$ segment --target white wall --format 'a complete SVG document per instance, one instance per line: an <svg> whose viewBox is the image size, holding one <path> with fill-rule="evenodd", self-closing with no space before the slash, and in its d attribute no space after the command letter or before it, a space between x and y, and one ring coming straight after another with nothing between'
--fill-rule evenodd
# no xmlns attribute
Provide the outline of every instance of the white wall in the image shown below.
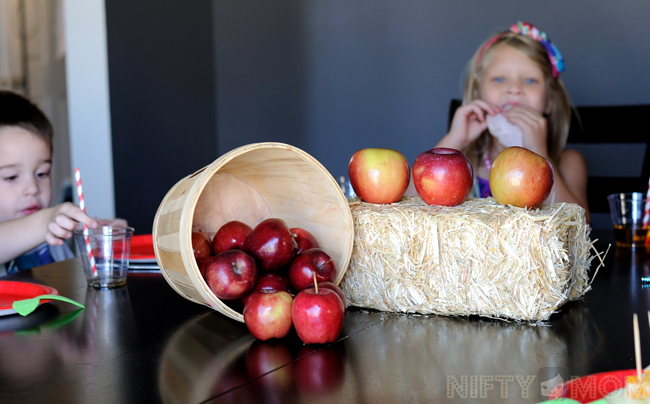
<svg viewBox="0 0 650 404"><path fill-rule="evenodd" d="M109 94L105 7L104 0L64 0L64 15L66 38L66 73L69 119L69 130L71 165L72 171L76 167L80 169L83 182L83 189L87 213L94 217L113 218L115 213Z"/></svg>

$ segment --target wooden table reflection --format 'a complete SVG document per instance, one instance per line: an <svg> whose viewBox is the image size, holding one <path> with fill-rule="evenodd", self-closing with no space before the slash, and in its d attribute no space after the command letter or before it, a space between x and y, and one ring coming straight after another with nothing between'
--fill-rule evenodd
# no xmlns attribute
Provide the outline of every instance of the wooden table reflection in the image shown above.
<svg viewBox="0 0 650 404"><path fill-rule="evenodd" d="M130 273L126 287L113 290L96 290L86 287L79 259L53 264L5 278L55 286L61 294L86 304L84 311L59 301L43 305L28 317L10 316L0 317L0 403L12 403L263 403L350 402L413 403L447 402L458 403L537 403L543 398L540 382L556 373L569 377L634 367L631 313L640 313L644 365L650 364L650 330L645 313L650 309L650 291L641 280L641 276L650 276L650 261L645 250L633 251L612 248L585 299L567 304L544 327L479 318L407 315L354 309L347 315L340 340L328 346L304 346L294 333L281 341L259 342L250 335L244 325L178 296L159 273ZM613 239L605 232L596 244L600 251Z"/></svg>

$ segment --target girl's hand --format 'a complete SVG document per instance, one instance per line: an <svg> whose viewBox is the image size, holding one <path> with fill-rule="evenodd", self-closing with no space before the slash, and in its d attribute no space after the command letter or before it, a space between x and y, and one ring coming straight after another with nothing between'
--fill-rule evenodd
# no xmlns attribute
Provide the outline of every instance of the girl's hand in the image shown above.
<svg viewBox="0 0 650 404"><path fill-rule="evenodd" d="M512 123L517 126L522 130L524 147L548 159L547 134L547 121L545 117L535 110L529 107L521 105L517 105L507 110L503 111L503 115Z"/></svg>
<svg viewBox="0 0 650 404"><path fill-rule="evenodd" d="M455 111L449 133L443 139L436 147L449 147L461 150L467 147L478 138L483 131L487 129L486 115L494 115L501 112L501 108L487 103L481 100L475 100L468 104L460 107Z"/></svg>
<svg viewBox="0 0 650 404"><path fill-rule="evenodd" d="M69 239L72 235L72 231L76 230L79 223L84 224L92 228L97 227L97 222L80 209L78 206L71 203L63 203L46 210L47 232L45 236L45 241L52 245L59 245L63 244L63 239Z"/></svg>

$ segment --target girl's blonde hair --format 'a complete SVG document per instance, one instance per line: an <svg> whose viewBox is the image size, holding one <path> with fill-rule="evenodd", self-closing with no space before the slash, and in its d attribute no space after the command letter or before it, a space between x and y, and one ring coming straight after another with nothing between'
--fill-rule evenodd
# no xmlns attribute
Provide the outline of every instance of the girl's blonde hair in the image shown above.
<svg viewBox="0 0 650 404"><path fill-rule="evenodd" d="M547 102L551 102L551 112L546 116L548 123L547 141L549 157L557 165L567 140L571 118L569 97L560 78L553 78L551 63L545 47L534 39L527 36L509 31L505 31L485 41L476 52L470 61L469 70L464 92L463 101L463 106L481 97L480 86L487 65L491 59L493 52L503 46L509 46L527 56L536 63L543 73L544 77ZM464 150L476 169L485 151L489 145L489 135L486 130L478 139Z"/></svg>

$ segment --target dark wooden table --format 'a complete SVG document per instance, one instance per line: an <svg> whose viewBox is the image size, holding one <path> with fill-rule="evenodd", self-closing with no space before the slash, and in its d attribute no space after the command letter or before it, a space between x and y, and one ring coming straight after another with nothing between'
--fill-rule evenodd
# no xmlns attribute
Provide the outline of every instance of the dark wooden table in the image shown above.
<svg viewBox="0 0 650 404"><path fill-rule="evenodd" d="M650 330L646 313L650 308L650 290L641 282L641 276L650 276L650 260L644 249L634 252L612 248L585 299L565 305L545 327L472 317L466 318L408 315L354 309L347 315L340 340L328 346L304 346L294 334L280 341L258 342L248 333L244 325L179 296L158 273L130 273L126 287L114 290L96 290L86 287L79 259L53 264L4 278L53 285L61 294L85 304L84 311L60 302L44 304L26 318L15 315L0 317L0 403L276 403L344 402L377 403L489 402L534 403L541 401L540 382L554 374L571 377L613 370L634 368L632 313L640 314L644 366L650 364ZM605 232L597 244L598 250L604 250L612 235Z"/></svg>

